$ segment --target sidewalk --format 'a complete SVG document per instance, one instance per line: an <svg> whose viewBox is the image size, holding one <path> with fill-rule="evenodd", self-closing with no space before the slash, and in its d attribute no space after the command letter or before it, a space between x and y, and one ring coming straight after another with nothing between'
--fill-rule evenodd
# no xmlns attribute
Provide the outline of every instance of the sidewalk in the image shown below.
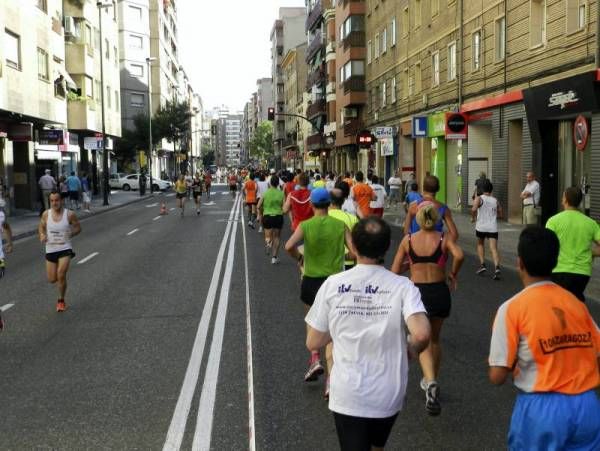
<svg viewBox="0 0 600 451"><path fill-rule="evenodd" d="M112 191L109 200L109 206L103 206L103 197L100 195L94 197L91 203L89 213L82 210L75 210L79 219L85 218L106 212L136 202L151 199L154 195L147 194L141 197L138 191ZM11 227L13 234L13 239L18 240L35 234L39 223L40 217L38 212L28 211L23 213L8 217L7 220Z"/></svg>
<svg viewBox="0 0 600 451"><path fill-rule="evenodd" d="M517 248L519 236L523 226L510 224L501 220L498 225L499 236L498 245L500 257L501 267L508 267L516 270L517 260ZM466 253L476 255L476 240L474 224L470 223L470 216L459 212L451 212L459 233L459 244ZM591 298L596 301L600 301L600 259L595 259L591 278L585 292L587 298ZM393 207L385 210L384 217L390 224L396 227L402 228L405 215L403 207ZM485 243L486 259L489 268L492 264L488 244ZM465 266L462 271L474 271L478 268Z"/></svg>

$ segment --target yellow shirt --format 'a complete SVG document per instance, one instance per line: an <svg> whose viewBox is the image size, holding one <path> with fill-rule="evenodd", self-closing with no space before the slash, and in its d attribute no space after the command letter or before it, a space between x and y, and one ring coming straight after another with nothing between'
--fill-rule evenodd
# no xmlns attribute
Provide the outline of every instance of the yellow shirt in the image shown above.
<svg viewBox="0 0 600 451"><path fill-rule="evenodd" d="M176 192L181 194L187 192L187 186L185 181L183 181L177 180L175 183L175 188Z"/></svg>

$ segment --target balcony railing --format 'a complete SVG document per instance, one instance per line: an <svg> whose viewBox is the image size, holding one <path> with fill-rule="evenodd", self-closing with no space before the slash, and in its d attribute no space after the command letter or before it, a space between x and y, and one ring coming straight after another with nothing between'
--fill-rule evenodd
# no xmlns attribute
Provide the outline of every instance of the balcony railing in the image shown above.
<svg viewBox="0 0 600 451"><path fill-rule="evenodd" d="M350 78L343 82L344 93L353 92L366 92L366 87L365 80L364 76L355 76Z"/></svg>
<svg viewBox="0 0 600 451"><path fill-rule="evenodd" d="M358 119L349 119L351 120L346 120L344 123L344 136L352 136L357 134L363 129L362 124L360 120Z"/></svg>
<svg viewBox="0 0 600 451"><path fill-rule="evenodd" d="M315 35L307 49L306 56L305 60L307 63L312 60L317 53L322 49L324 45L320 29Z"/></svg>
<svg viewBox="0 0 600 451"><path fill-rule="evenodd" d="M324 84L326 80L326 74L324 65L319 65L308 75L307 82L307 90L309 91L315 84L318 85Z"/></svg>
<svg viewBox="0 0 600 451"><path fill-rule="evenodd" d="M295 148L297 147L297 143L296 139L288 137L289 138L285 138L282 142L282 148L285 149Z"/></svg>
<svg viewBox="0 0 600 451"><path fill-rule="evenodd" d="M307 32L313 29L318 23L322 17L323 11L322 4L321 0L319 0L314 6L306 20L305 29Z"/></svg>
<svg viewBox="0 0 600 451"><path fill-rule="evenodd" d="M365 31L352 31L343 39L342 43L345 51L345 49L349 48L364 47L366 46Z"/></svg>
<svg viewBox="0 0 600 451"><path fill-rule="evenodd" d="M307 145L312 151L312 149L324 147L325 143L323 136L319 133L307 137Z"/></svg>
<svg viewBox="0 0 600 451"><path fill-rule="evenodd" d="M322 114L326 114L326 101L324 100L318 100L310 105L307 109L306 114L308 118L309 118Z"/></svg>

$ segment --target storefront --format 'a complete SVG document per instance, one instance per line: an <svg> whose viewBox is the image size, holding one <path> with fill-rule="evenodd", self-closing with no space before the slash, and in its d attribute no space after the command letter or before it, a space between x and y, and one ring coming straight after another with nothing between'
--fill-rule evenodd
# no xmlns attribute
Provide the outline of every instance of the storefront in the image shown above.
<svg viewBox="0 0 600 451"><path fill-rule="evenodd" d="M376 145L376 154L375 165L372 169L375 175L382 177L384 182L387 181L396 168L395 159L397 152L394 137L394 127L377 127L373 130L373 134L377 140Z"/></svg>

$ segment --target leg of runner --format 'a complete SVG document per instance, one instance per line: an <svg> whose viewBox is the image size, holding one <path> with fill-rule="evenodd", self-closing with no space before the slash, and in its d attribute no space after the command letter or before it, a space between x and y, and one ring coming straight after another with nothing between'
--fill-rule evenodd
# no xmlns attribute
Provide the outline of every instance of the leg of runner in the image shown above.
<svg viewBox="0 0 600 451"><path fill-rule="evenodd" d="M272 258L278 259L278 253L280 245L280 234L281 230L276 228L272 228L274 229L271 229L271 254Z"/></svg>
<svg viewBox="0 0 600 451"><path fill-rule="evenodd" d="M195 194L194 196L195 198L196 210L198 216L200 213L200 204L201 194Z"/></svg>
<svg viewBox="0 0 600 451"><path fill-rule="evenodd" d="M59 292L59 299L57 303L57 311L60 312L66 310L65 296L67 287L67 274L70 264L71 257L69 256L59 258L57 265L57 284Z"/></svg>
<svg viewBox="0 0 600 451"><path fill-rule="evenodd" d="M437 379L439 374L441 359L441 354L440 335L443 322L443 318L430 318L431 328L431 338L428 347L419 355L419 359L423 374L423 378L421 382L421 387L426 393L426 410L431 415L439 415L441 412L441 406L439 402L439 389Z"/></svg>
<svg viewBox="0 0 600 451"><path fill-rule="evenodd" d="M267 256L271 253L272 240L271 238L273 229L269 228L264 230L265 251Z"/></svg>
<svg viewBox="0 0 600 451"><path fill-rule="evenodd" d="M494 281L495 280L499 280L501 271L500 270L500 260L498 251L497 246L497 239L495 238L489 238L489 243L490 251L492 255L492 258L494 262L495 268L493 276Z"/></svg>
<svg viewBox="0 0 600 451"><path fill-rule="evenodd" d="M307 372L304 378L305 382L316 381L319 377L324 371L320 361L320 353L317 351L312 351L309 361L309 367ZM308 313L311 307L305 303L305 318ZM307 327L307 335L308 333L308 324Z"/></svg>
<svg viewBox="0 0 600 451"><path fill-rule="evenodd" d="M327 376L325 386L324 396L325 400L329 399L330 376L333 366L333 347L332 343L328 343L325 349L326 363L326 368Z"/></svg>
<svg viewBox="0 0 600 451"><path fill-rule="evenodd" d="M476 272L479 276L479 274L483 274L486 270L485 263L485 251L484 242L485 238L482 238L478 237L477 240L477 246L476 244L478 259L479 257L480 266Z"/></svg>

